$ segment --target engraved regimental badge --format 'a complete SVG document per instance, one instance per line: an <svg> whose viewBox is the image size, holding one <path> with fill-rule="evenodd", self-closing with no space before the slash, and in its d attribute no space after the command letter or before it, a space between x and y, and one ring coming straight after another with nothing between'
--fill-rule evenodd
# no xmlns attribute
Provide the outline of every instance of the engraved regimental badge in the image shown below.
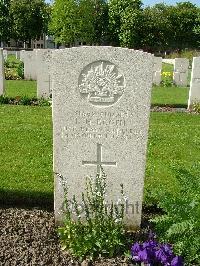
<svg viewBox="0 0 200 266"><path fill-rule="evenodd" d="M85 67L81 73L79 79L79 90L81 95L86 98L91 104L99 106L108 106L113 104L118 101L124 92L125 86L125 82L123 74L119 73L117 66L108 61L98 61L90 64Z"/></svg>

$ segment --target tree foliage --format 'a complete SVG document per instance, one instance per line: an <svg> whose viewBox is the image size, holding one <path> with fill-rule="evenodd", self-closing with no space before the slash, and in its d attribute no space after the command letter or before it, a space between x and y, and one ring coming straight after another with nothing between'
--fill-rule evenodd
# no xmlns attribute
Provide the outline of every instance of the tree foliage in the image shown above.
<svg viewBox="0 0 200 266"><path fill-rule="evenodd" d="M9 15L10 5L10 0L0 0L0 40L6 41L10 38L11 32L11 20Z"/></svg>
<svg viewBox="0 0 200 266"><path fill-rule="evenodd" d="M55 0L54 5L53 3L52 20L50 26L51 31L53 32L57 42L68 44L73 44L76 40L83 41L93 44L96 43L101 43L101 40L108 34L106 29L108 24L107 5L103 0L79 0L81 1L69 0L64 1L62 0Z"/></svg>
<svg viewBox="0 0 200 266"><path fill-rule="evenodd" d="M110 0L109 4L109 20L110 32L112 32L112 36L111 40L115 45L119 45L127 47L133 47L135 43L136 45L137 43L137 34L139 25L141 10L142 2L139 0Z"/></svg>
<svg viewBox="0 0 200 266"><path fill-rule="evenodd" d="M45 4L44 0L11 0L10 3L10 11L9 13L12 20L12 37L16 40L20 40L25 41L38 38L43 33L47 31L48 13L47 5Z"/></svg>

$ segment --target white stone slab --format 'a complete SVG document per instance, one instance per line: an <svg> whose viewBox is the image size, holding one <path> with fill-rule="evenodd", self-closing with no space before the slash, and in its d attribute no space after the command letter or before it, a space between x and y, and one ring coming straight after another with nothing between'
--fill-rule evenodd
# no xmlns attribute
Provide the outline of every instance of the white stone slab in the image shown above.
<svg viewBox="0 0 200 266"><path fill-rule="evenodd" d="M162 59L162 62L165 63L174 65L175 63L175 59Z"/></svg>
<svg viewBox="0 0 200 266"><path fill-rule="evenodd" d="M192 104L192 103L196 102L200 102L200 57L194 57L193 59L192 70L190 86L189 96L188 103L188 108L190 108Z"/></svg>
<svg viewBox="0 0 200 266"><path fill-rule="evenodd" d="M37 50L36 55L36 60L37 78L37 97L39 98L43 98L48 99L51 95L52 94L51 81L50 73L51 61L52 50L48 49L40 49L42 50Z"/></svg>
<svg viewBox="0 0 200 266"><path fill-rule="evenodd" d="M21 50L20 53L20 59L23 63L24 61L25 53L26 51L25 50Z"/></svg>
<svg viewBox="0 0 200 266"><path fill-rule="evenodd" d="M189 63L189 59L183 58L175 58L175 63L174 67L173 80L174 84L176 84L178 86L187 86L188 82L188 73Z"/></svg>
<svg viewBox="0 0 200 266"><path fill-rule="evenodd" d="M26 51L24 52L24 56L22 60L23 60L24 64L24 79L29 80L36 80L37 78L36 61L36 50L32 50L34 51Z"/></svg>
<svg viewBox="0 0 200 266"><path fill-rule="evenodd" d="M3 95L5 91L5 80L4 65L4 61L3 50L4 49L0 48L0 95Z"/></svg>
<svg viewBox="0 0 200 266"><path fill-rule="evenodd" d="M162 57L154 57L154 61L153 74L153 84L158 85L161 83L161 79L162 63Z"/></svg>
<svg viewBox="0 0 200 266"><path fill-rule="evenodd" d="M4 61L6 61L8 57L8 53L7 50L3 50L3 55Z"/></svg>
<svg viewBox="0 0 200 266"><path fill-rule="evenodd" d="M124 192L128 199L127 204L125 221L130 230L140 226L144 179L150 105L153 69L153 55L140 51L130 50L125 48L103 47L88 47L70 48L53 52L53 74L52 78L53 88L53 126L55 189L55 217L57 222L61 221L63 216L63 188L59 175L62 175L69 188L68 194L69 200L75 194L79 201L85 186L85 177L89 175L95 177L101 165L107 175L107 201L116 203L120 195L120 184L124 184Z"/></svg>

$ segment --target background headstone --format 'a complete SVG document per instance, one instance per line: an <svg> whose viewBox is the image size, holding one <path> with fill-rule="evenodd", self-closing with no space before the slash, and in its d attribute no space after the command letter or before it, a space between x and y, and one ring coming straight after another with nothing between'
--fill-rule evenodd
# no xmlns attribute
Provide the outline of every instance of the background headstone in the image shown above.
<svg viewBox="0 0 200 266"><path fill-rule="evenodd" d="M174 65L175 63L175 59L162 59L162 62L165 63Z"/></svg>
<svg viewBox="0 0 200 266"><path fill-rule="evenodd" d="M16 59L19 59L20 61L20 51L16 51Z"/></svg>
<svg viewBox="0 0 200 266"><path fill-rule="evenodd" d="M4 61L3 50L4 49L0 48L0 95L3 95L5 91L5 80L4 65Z"/></svg>
<svg viewBox="0 0 200 266"><path fill-rule="evenodd" d="M190 86L189 97L188 104L188 108L190 108L192 104L192 103L196 102L200 102L200 57L194 57L193 59L192 70Z"/></svg>
<svg viewBox="0 0 200 266"><path fill-rule="evenodd" d="M22 60L23 60L24 64L24 79L29 80L36 80L37 78L36 60L36 50L32 50L34 51L26 51L24 52L24 56Z"/></svg>
<svg viewBox="0 0 200 266"><path fill-rule="evenodd" d="M37 97L39 98L43 98L47 99L51 96L52 92L51 83L50 71L51 63L51 58L52 50L48 49L42 49L36 51L36 60L37 78Z"/></svg>
<svg viewBox="0 0 200 266"><path fill-rule="evenodd" d="M24 61L25 53L26 51L25 50L21 50L20 53L20 59L23 63Z"/></svg>
<svg viewBox="0 0 200 266"><path fill-rule="evenodd" d="M178 86L187 86L188 82L188 73L189 63L189 59L183 58L175 58L174 70L173 77L173 82Z"/></svg>
<svg viewBox="0 0 200 266"><path fill-rule="evenodd" d="M3 55L4 61L6 61L8 57L8 53L7 50L3 50Z"/></svg>
<svg viewBox="0 0 200 266"><path fill-rule="evenodd" d="M153 84L158 85L161 83L161 79L162 63L162 57L154 57L153 75Z"/></svg>
<svg viewBox="0 0 200 266"><path fill-rule="evenodd" d="M103 47L78 47L54 51L52 60L53 68L53 74L52 78L53 88L52 104L53 109L54 159L55 187L55 218L58 223L63 217L63 189L60 174L63 178L63 182L68 182L68 199L72 198L74 194L80 200L85 187L85 177L91 174L94 179L102 164L107 177L107 199L109 204L112 200L115 204L120 196L120 184L124 184L124 192L127 198L125 222L130 229L134 229L140 226L144 179L150 105L150 100L153 70L153 55L140 51L130 50L125 48Z"/></svg>

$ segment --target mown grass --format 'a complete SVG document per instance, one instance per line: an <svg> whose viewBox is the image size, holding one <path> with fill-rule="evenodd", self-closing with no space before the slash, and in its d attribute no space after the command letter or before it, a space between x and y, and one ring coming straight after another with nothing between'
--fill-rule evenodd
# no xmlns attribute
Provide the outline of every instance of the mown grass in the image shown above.
<svg viewBox="0 0 200 266"><path fill-rule="evenodd" d="M189 88L182 87L178 87L172 86L174 87L168 87L154 86L152 90L152 93L151 104L157 106L163 106L182 107L187 107L187 105L189 94Z"/></svg>
<svg viewBox="0 0 200 266"><path fill-rule="evenodd" d="M146 203L153 203L159 199L159 190L164 189L175 194L178 189L179 185L177 182L176 177L178 170L183 169L195 175L199 174L194 166L197 165L200 170L200 116L198 115L186 113L151 113L149 136L147 159L145 191L145 195Z"/></svg>
<svg viewBox="0 0 200 266"><path fill-rule="evenodd" d="M0 107L0 130L1 136L0 149L1 153L0 160L0 202L16 204L17 203L24 203L28 205L47 205L53 207L53 186L52 163L52 134L51 107L45 107L15 106L4 105ZM175 177L177 169L182 168L190 170L194 164L200 162L200 119L198 115L175 113L151 113L148 150L145 189L145 201L149 204L157 201L159 189L165 189L174 193L178 188L178 184Z"/></svg>
<svg viewBox="0 0 200 266"><path fill-rule="evenodd" d="M9 97L26 96L31 98L37 96L36 81L17 80L16 80L6 80L5 86L6 84L6 90L5 95Z"/></svg>
<svg viewBox="0 0 200 266"><path fill-rule="evenodd" d="M155 105L161 105L159 106L168 105L180 107L187 107L188 96L189 92L189 88L171 87L154 86L152 90L152 104ZM27 96L31 98L36 97L37 93L36 85L36 81L14 80L7 80L6 83L6 96L12 97L21 96Z"/></svg>
<svg viewBox="0 0 200 266"><path fill-rule="evenodd" d="M37 202L47 204L53 201L52 154L52 141L51 108L49 107L12 106L6 105L2 105L0 108L0 133L1 137L0 148L1 153L0 160L0 201L4 203L18 203L37 204Z"/></svg>

